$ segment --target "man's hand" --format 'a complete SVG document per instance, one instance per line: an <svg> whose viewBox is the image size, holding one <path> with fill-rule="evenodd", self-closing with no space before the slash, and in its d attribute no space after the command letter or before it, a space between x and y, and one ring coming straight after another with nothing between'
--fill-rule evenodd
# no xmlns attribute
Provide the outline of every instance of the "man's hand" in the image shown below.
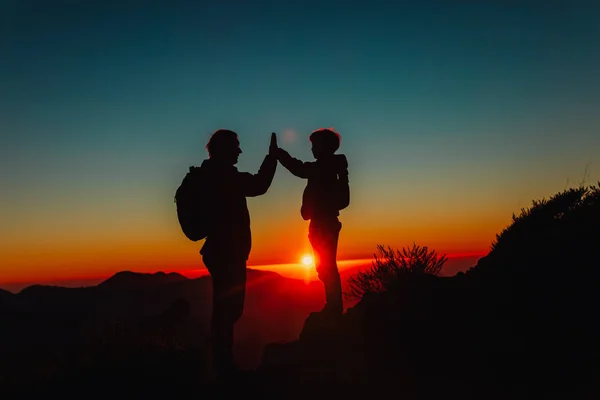
<svg viewBox="0 0 600 400"><path fill-rule="evenodd" d="M271 135L271 139L269 149L269 155L274 156L272 157L277 157L279 148L278 149L276 133L273 132Z"/></svg>

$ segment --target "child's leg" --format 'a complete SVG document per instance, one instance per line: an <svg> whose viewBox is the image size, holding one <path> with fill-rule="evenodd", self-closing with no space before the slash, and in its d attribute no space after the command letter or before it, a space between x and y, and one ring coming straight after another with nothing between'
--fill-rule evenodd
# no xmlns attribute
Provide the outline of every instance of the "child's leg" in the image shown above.
<svg viewBox="0 0 600 400"><path fill-rule="evenodd" d="M315 254L315 264L319 279L323 282L325 288L326 300L326 305L324 311L329 311L335 314L341 314L343 311L343 306L341 282L336 260L339 235L341 228L341 224L337 219L324 223L311 221L309 228L309 238Z"/></svg>

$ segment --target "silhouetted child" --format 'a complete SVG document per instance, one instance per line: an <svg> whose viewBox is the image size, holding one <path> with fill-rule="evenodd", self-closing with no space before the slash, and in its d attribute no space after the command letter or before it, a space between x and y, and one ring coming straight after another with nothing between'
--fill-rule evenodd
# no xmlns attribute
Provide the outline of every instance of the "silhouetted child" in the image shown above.
<svg viewBox="0 0 600 400"><path fill-rule="evenodd" d="M324 283L326 298L326 305L321 312L337 316L342 315L343 307L341 283L336 258L339 235L342 225L338 219L339 211L349 206L349 194L348 165L346 157L341 154L335 154L340 145L341 138L338 133L330 129L320 129L313 132L309 137L312 144L312 153L317 161L311 162L303 162L292 157L284 149L278 148L278 159L283 166L296 176L308 180L302 199L301 214L304 220L310 220L309 229L309 239L314 251L316 268L319 279Z"/></svg>

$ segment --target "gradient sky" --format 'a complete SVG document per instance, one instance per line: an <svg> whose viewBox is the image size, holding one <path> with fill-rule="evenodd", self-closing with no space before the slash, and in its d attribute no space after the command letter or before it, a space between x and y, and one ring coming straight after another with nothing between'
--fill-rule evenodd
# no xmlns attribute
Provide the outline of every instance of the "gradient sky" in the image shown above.
<svg viewBox="0 0 600 400"><path fill-rule="evenodd" d="M486 252L495 236L523 206L583 181L595 184L600 178L600 6L591 1L526 2L522 1L407 2L227 1L0 1L0 219L0 283L108 275L123 269L138 271L196 269L202 266L197 244L187 241L178 227L173 196L189 165L199 164L207 156L204 147L210 134L219 127L238 131L243 152L237 168L255 173L267 151L270 131L278 132L281 146L298 158L311 159L308 133L319 127L335 127L343 136L341 151L349 158L352 203L342 214L341 259L370 257L378 243L400 247L415 242L447 254ZM294 263L310 248L299 210L304 183L280 167L267 195L249 200L254 239L250 264Z"/></svg>

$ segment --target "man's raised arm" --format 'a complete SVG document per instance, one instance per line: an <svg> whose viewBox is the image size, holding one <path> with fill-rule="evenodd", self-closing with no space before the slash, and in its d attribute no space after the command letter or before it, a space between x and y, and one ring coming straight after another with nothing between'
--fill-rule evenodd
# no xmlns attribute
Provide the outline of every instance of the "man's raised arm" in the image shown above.
<svg viewBox="0 0 600 400"><path fill-rule="evenodd" d="M240 174L240 184L243 194L247 197L253 197L265 194L268 190L273 180L277 165L277 146L276 133L271 133L271 141L268 154L264 159L257 174L243 173Z"/></svg>

